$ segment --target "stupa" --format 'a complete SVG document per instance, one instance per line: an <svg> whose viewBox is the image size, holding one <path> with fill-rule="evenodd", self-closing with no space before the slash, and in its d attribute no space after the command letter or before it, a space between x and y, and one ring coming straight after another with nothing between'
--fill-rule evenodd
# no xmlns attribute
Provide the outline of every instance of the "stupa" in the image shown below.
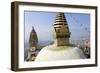
<svg viewBox="0 0 100 73"><path fill-rule="evenodd" d="M63 12L58 12L60 13L57 13L55 21L53 27L54 25L54 31L53 32L55 39L54 40L54 44L53 45L49 45L41 49L41 50L37 56L35 60L36 61L57 61L55 60L59 61L57 60L63 60L78 59L84 59L85 57L81 49L77 47L73 46L72 47L69 41L71 41L69 39L71 35L71 32L69 30L68 24L64 14Z"/></svg>

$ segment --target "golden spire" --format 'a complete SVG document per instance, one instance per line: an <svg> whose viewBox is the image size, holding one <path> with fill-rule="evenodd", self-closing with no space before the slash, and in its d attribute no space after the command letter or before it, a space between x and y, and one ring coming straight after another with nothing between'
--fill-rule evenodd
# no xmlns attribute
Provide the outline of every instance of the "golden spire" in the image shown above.
<svg viewBox="0 0 100 73"><path fill-rule="evenodd" d="M54 25L64 25L62 24L67 25L67 23L64 13L60 12L56 15L56 19Z"/></svg>
<svg viewBox="0 0 100 73"><path fill-rule="evenodd" d="M64 45L69 44L70 33L67 21L66 20L64 13L60 12L58 13L57 13L54 25L55 32L53 33L55 33L56 41L57 45L61 46Z"/></svg>

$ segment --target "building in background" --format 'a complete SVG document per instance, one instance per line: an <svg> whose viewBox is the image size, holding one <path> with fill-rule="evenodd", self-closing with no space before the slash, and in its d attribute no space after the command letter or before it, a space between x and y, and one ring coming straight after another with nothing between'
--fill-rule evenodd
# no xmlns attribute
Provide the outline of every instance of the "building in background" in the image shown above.
<svg viewBox="0 0 100 73"><path fill-rule="evenodd" d="M85 41L84 43L84 47L83 51L86 57L86 58L90 58L90 42L89 41Z"/></svg>
<svg viewBox="0 0 100 73"><path fill-rule="evenodd" d="M27 61L34 61L36 56L38 52L37 50L38 44L38 38L36 33L34 27L32 27L32 31L30 32L29 43L28 54Z"/></svg>

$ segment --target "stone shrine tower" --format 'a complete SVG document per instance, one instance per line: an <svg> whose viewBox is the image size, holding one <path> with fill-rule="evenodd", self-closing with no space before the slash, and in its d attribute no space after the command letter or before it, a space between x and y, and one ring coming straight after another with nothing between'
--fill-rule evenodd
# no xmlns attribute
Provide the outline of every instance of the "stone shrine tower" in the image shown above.
<svg viewBox="0 0 100 73"><path fill-rule="evenodd" d="M68 24L65 17L64 13L60 12L56 15L56 17L54 25L54 32L55 40L55 44L58 46L65 46L69 45L70 32L69 29Z"/></svg>
<svg viewBox="0 0 100 73"><path fill-rule="evenodd" d="M28 54L27 61L34 61L37 53L36 52L37 47L38 43L38 38L36 33L34 27L32 27L32 31L30 33L29 41L29 45Z"/></svg>
<svg viewBox="0 0 100 73"><path fill-rule="evenodd" d="M29 43L29 47L37 47L38 39L37 35L35 31L34 27L32 27L32 31L30 32Z"/></svg>

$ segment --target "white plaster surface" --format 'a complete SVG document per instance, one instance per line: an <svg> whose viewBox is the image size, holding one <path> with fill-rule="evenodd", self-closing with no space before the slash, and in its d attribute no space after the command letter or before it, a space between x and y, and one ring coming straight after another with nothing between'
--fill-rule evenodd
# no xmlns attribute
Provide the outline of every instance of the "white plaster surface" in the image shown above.
<svg viewBox="0 0 100 73"><path fill-rule="evenodd" d="M81 49L77 48L78 47L64 46L59 46L59 47L54 45L50 45L48 46L47 46L43 48L42 49L37 56L35 61L49 61L62 60L76 59L84 59L85 57Z"/></svg>

